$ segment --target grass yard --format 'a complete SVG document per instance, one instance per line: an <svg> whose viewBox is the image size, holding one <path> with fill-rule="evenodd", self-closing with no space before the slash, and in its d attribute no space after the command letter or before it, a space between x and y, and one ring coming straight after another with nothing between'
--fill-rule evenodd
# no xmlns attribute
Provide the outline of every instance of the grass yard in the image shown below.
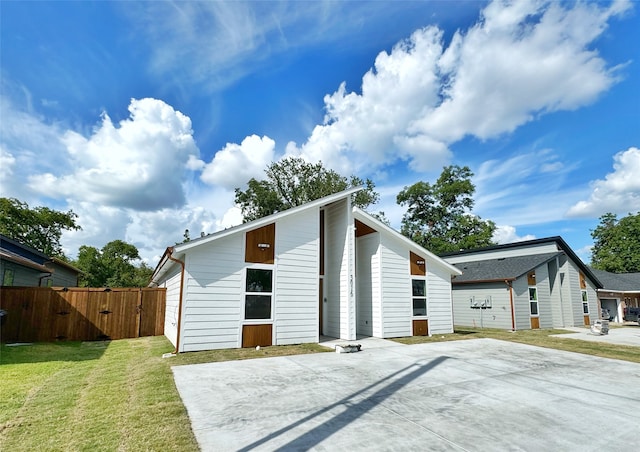
<svg viewBox="0 0 640 452"><path fill-rule="evenodd" d="M173 381L170 366L331 351L316 344L213 351L181 354L164 360L162 354L172 351L173 347L163 336L105 342L76 342L39 344L9 347L3 344L0 349L0 450L5 451L112 451L169 450L196 451L198 447L186 412ZM568 332L563 330L541 330L510 332L502 330L459 328L453 334L441 336L399 338L398 342L408 344L479 338L492 338L640 363L640 347L630 347L568 339L553 338L549 335Z"/></svg>
<svg viewBox="0 0 640 452"><path fill-rule="evenodd" d="M197 451L198 447L190 427L189 420L174 383L170 366L188 364L326 351L326 348L315 345L276 347L265 347L258 351L253 349L229 350L183 354L163 360L162 354L172 351L173 347L163 336L105 342L78 342L38 344L12 347L0 345L0 451L77 451L81 450L102 451L141 451L145 450L166 451Z"/></svg>
<svg viewBox="0 0 640 452"><path fill-rule="evenodd" d="M571 331L550 329L524 330L514 332L497 329L486 329L463 327L456 327L454 333L449 335L427 337L423 336L417 336L393 339L396 341L407 344L483 338L488 338L516 342L531 345L586 354L602 357L617 359L640 363L640 347L617 345L564 338L551 337L551 335L572 333Z"/></svg>

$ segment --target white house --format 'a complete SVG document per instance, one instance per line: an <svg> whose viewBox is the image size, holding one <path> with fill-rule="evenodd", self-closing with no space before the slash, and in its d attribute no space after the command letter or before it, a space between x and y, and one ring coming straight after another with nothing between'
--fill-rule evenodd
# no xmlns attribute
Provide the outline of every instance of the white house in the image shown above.
<svg viewBox="0 0 640 452"><path fill-rule="evenodd" d="M603 286L590 269L578 257L561 237L551 237L441 255L445 260L463 272L462 276L457 276L452 280L454 315L454 321L457 326L500 328L513 330L579 326L588 325L600 317L596 290Z"/></svg>
<svg viewBox="0 0 640 452"><path fill-rule="evenodd" d="M351 204L351 196L360 189L354 188L300 206L169 248L165 252L154 272L150 286L167 288L165 333L178 352L217 349L319 342L321 335L350 340L362 335L382 338L453 333L451 287L451 277L462 272Z"/></svg>

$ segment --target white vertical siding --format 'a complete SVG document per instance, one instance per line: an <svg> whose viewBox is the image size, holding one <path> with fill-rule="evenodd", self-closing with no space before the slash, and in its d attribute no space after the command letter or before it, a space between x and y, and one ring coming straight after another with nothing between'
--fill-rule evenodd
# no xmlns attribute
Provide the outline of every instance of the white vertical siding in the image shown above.
<svg viewBox="0 0 640 452"><path fill-rule="evenodd" d="M412 318L412 313L410 283L409 252L406 246L385 236L381 236L381 256L382 278L381 284L382 302L382 337L397 337L410 336L412 332L411 322Z"/></svg>
<svg viewBox="0 0 640 452"><path fill-rule="evenodd" d="M348 292L348 255L347 251L348 243L347 237L348 231L348 216L346 200L342 200L325 207L325 262L324 295L327 300L324 306L326 322L324 326L325 334L329 336L348 339L348 328L346 324L348 320L348 308L347 304Z"/></svg>
<svg viewBox="0 0 640 452"><path fill-rule="evenodd" d="M180 287L181 271L181 266L174 264L172 269L164 276L164 282L158 287L162 287L166 288L166 300L165 311L164 334L173 345L176 346L177 340L177 326L179 314Z"/></svg>
<svg viewBox="0 0 640 452"><path fill-rule="evenodd" d="M565 284L567 285L568 293L567 301L568 299L570 306L571 319L574 323L570 326L578 327L583 326L584 322L580 284L579 275L579 271L568 258L566 265L566 271Z"/></svg>
<svg viewBox="0 0 640 452"><path fill-rule="evenodd" d="M497 282L495 283L471 284L455 285L453 291L454 323L456 326L483 327L487 328L508 329L512 328L510 293L509 287L503 282ZM491 308L484 309L472 308L470 302L471 297L475 297L475 300L482 301L491 296Z"/></svg>
<svg viewBox="0 0 640 452"><path fill-rule="evenodd" d="M380 234L376 232L360 237L356 239L357 287L356 316L356 333L360 335L374 336L374 310L376 311L375 320L379 322L376 329L379 335L381 328L380 322L379 263L378 252L380 240Z"/></svg>
<svg viewBox="0 0 640 452"><path fill-rule="evenodd" d="M551 304L552 326L554 328L565 327L563 308L560 275L558 269L558 265L557 258L547 263L547 269L549 277L550 295Z"/></svg>
<svg viewBox="0 0 640 452"><path fill-rule="evenodd" d="M209 244L194 248L186 256L185 294L182 327L181 351L190 351L241 347L241 343L242 297L243 290L242 285L244 264L243 246L244 234L233 234L215 241Z"/></svg>
<svg viewBox="0 0 640 452"><path fill-rule="evenodd" d="M540 328L550 328L553 326L552 303L550 289L550 283L547 265L543 264L535 269L537 293L538 297L538 303Z"/></svg>
<svg viewBox="0 0 640 452"><path fill-rule="evenodd" d="M317 342L319 335L318 329L319 301L319 209L310 209L294 215L283 218L276 223L276 278L274 294L274 310L276 345Z"/></svg>
<svg viewBox="0 0 640 452"><path fill-rule="evenodd" d="M516 330L527 329L531 329L529 297L527 276L525 275L516 279L513 283L514 308L515 312L515 322Z"/></svg>
<svg viewBox="0 0 640 452"><path fill-rule="evenodd" d="M451 292L451 275L448 271L437 265L430 265L427 260L427 310L428 316L429 334L442 334L453 333L452 305Z"/></svg>

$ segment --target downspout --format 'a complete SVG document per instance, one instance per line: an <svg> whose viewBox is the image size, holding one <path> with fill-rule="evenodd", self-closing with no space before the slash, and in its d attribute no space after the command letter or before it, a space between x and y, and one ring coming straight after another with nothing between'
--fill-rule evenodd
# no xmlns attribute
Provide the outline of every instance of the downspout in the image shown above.
<svg viewBox="0 0 640 452"><path fill-rule="evenodd" d="M52 272L47 273L49 274L44 274L44 275L39 277L39 280L38 287L42 287L42 281L44 278L48 278L52 276Z"/></svg>
<svg viewBox="0 0 640 452"><path fill-rule="evenodd" d="M506 280L505 281L506 285L508 286L510 302L511 314L512 327L512 331L516 331L515 322L515 310L514 305L513 292L512 281Z"/></svg>
<svg viewBox="0 0 640 452"><path fill-rule="evenodd" d="M51 270L45 275L39 277L39 280L38 287L42 287L42 281L45 277L46 278L52 277L53 273L53 270ZM47 260L49 261L45 261L42 265L43 266L46 268L47 268L46 264L52 264L55 262L52 260Z"/></svg>
<svg viewBox="0 0 640 452"><path fill-rule="evenodd" d="M183 306L184 275L185 271L185 263L182 261L172 256L174 249L172 246L167 249L168 253L168 259L181 265L181 269L180 286L180 290L178 312L177 329L176 342L176 346L173 354L178 354L179 352L180 337L181 327L181 321Z"/></svg>

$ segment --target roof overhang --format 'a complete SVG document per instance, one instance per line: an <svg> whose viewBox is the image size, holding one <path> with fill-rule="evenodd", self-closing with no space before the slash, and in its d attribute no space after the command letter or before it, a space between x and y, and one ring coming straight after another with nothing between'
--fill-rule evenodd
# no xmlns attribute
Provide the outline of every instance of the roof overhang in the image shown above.
<svg viewBox="0 0 640 452"><path fill-rule="evenodd" d="M409 249L417 254L423 255L447 270L452 275L461 275L462 271L442 259L389 226L359 208L354 206L353 209L354 218L377 231L382 232L392 236L397 240L407 245Z"/></svg>
<svg viewBox="0 0 640 452"><path fill-rule="evenodd" d="M54 270L43 265L35 262L31 260L15 254L5 250L0 250L0 258L7 261L29 268L45 273L51 274Z"/></svg>

